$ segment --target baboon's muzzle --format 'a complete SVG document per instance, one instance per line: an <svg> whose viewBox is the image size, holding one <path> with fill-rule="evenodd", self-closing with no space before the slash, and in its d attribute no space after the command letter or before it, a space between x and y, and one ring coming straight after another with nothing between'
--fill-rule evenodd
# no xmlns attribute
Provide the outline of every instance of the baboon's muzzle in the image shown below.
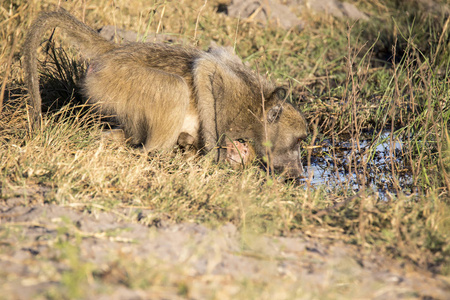
<svg viewBox="0 0 450 300"><path fill-rule="evenodd" d="M301 161L300 151L290 151L281 156L274 157L273 162L273 166L276 172L280 173L289 178L295 178L302 177L304 173L303 165Z"/></svg>

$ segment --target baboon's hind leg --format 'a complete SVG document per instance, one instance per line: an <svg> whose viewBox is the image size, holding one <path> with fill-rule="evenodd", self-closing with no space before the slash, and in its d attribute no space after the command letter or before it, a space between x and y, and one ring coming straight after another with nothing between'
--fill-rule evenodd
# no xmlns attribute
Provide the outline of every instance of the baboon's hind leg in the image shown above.
<svg viewBox="0 0 450 300"><path fill-rule="evenodd" d="M179 137L184 120L186 116L189 104L190 94L188 86L182 78L178 76L158 71L158 76L154 77L154 98L150 103L146 109L145 116L147 128L147 135L142 149L147 152L155 150L165 150L175 146Z"/></svg>

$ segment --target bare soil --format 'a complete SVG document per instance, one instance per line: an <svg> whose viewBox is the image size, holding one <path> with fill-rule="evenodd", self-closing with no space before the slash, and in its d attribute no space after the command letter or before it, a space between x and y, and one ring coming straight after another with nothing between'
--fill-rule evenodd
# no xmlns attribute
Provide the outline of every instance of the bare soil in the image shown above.
<svg viewBox="0 0 450 300"><path fill-rule="evenodd" d="M71 284L79 283L75 288L84 290L74 292L77 297L92 299L167 299L244 298L242 291L252 285L251 294L261 299L283 299L290 298L323 299L329 291L341 293L343 298L364 299L397 299L401 298L438 299L450 299L450 285L447 279L419 269L406 262L395 261L377 253L371 253L329 237L323 238L319 232L304 232L291 237L280 237L251 235L229 223L213 229L195 223L180 223L151 219L152 211L143 209L117 208L109 210L79 204L57 205L41 201L51 188L39 188L16 191L14 196L1 200L0 205L0 299L52 298L55 294L71 298Z"/></svg>

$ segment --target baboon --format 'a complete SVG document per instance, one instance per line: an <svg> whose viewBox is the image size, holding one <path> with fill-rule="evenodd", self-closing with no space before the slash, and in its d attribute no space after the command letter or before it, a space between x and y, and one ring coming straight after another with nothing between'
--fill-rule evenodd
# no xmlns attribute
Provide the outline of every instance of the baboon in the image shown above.
<svg viewBox="0 0 450 300"><path fill-rule="evenodd" d="M131 143L142 146L145 151L167 149L176 146L180 133L188 133L193 139L192 144L205 153L213 151L215 160L226 160L226 139L233 140L241 139L252 140L257 158L265 157L272 167L295 177L303 172L301 165L299 143L308 133L307 123L301 113L292 105L286 101L286 90L273 84L244 65L238 57L225 49L218 47L203 51L190 47L157 43L138 43L116 44L101 37L97 32L78 20L63 9L51 12L41 12L30 28L24 44L24 66L26 81L30 95L30 118L32 130L41 129L42 120L37 65L37 51L42 37L47 30L58 26L66 33L70 40L90 62L86 75L82 83L82 92L91 104L95 104L102 114L115 117L121 125L126 137Z"/></svg>

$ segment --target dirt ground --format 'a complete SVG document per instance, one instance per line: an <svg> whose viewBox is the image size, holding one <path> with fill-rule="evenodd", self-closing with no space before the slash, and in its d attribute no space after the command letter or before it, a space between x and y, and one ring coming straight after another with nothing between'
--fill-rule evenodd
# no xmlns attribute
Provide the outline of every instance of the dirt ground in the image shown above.
<svg viewBox="0 0 450 300"><path fill-rule="evenodd" d="M198 224L154 220L150 222L152 211L123 208L106 211L102 208L71 204L61 205L38 203L29 190L25 194L2 200L0 206L0 287L2 299L58 298L61 294L68 298L77 297L91 299L175 299L181 298L198 299L232 299L254 297L261 299L320 299L333 297L359 299L450 299L450 284L446 279L418 269L409 264L391 260L375 253L362 253L357 248L334 239L320 237L320 232L299 234L295 237L273 237L252 235L239 230L231 223L215 229L210 229ZM40 195L47 193L44 189L37 191Z"/></svg>

